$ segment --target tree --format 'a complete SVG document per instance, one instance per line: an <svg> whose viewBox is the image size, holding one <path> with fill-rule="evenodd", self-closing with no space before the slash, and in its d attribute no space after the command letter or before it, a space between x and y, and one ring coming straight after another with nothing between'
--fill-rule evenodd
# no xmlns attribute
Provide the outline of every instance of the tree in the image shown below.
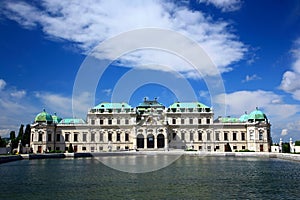
<svg viewBox="0 0 300 200"><path fill-rule="evenodd" d="M15 136L15 131L11 131L10 134L10 138L12 146L12 151L13 149L18 147L18 141L16 137Z"/></svg>
<svg viewBox="0 0 300 200"><path fill-rule="evenodd" d="M300 146L300 141L295 141L295 146Z"/></svg>
<svg viewBox="0 0 300 200"><path fill-rule="evenodd" d="M16 139L15 138L15 131L11 131L10 134L10 140Z"/></svg>
<svg viewBox="0 0 300 200"><path fill-rule="evenodd" d="M23 133L22 145L25 146L26 146L27 143L29 146L30 142L31 128L29 124L27 124L25 130L24 135Z"/></svg>
<svg viewBox="0 0 300 200"><path fill-rule="evenodd" d="M1 138L1 135L0 138L0 147L6 147L6 141L5 140Z"/></svg>
<svg viewBox="0 0 300 200"><path fill-rule="evenodd" d="M24 130L24 126L25 125L21 124L19 130L19 132L17 138L18 141L23 139Z"/></svg>
<svg viewBox="0 0 300 200"><path fill-rule="evenodd" d="M68 151L69 153L73 153L74 151L72 144L70 142L69 148L68 146Z"/></svg>
<svg viewBox="0 0 300 200"><path fill-rule="evenodd" d="M289 143L283 143L282 146L282 152L285 153L290 153L290 147Z"/></svg>

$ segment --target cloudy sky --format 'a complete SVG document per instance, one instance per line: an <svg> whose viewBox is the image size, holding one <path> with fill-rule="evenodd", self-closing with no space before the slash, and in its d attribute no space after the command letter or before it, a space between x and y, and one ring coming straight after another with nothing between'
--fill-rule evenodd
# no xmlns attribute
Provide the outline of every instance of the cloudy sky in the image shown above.
<svg viewBox="0 0 300 200"><path fill-rule="evenodd" d="M159 101L168 106L173 102L182 100L177 94L174 88L186 82L192 87L198 101L211 106L213 101L226 106L226 114L237 118L246 111L249 113L257 107L265 112L272 124L272 135L275 143L282 137L285 141L291 137L300 141L300 2L296 0L283 1L279 0L206 0L184 1L137 1L131 0L125 1L72 0L10 1L2 0L0 4L0 111L0 136L7 136L12 129L17 131L20 124L31 123L36 115L44 108L51 113L55 112L62 117L72 117L72 96L76 77L86 58L100 45L112 38L130 31L149 28L157 28L179 33L200 46L215 66L224 85L224 91L212 99L211 90L215 86L206 80L215 80L216 72L200 64L196 66L198 72L180 55L157 49L138 49L121 56L112 63L101 77L95 93L81 92L76 106L85 114L88 108L103 101L111 101L117 83L130 73L142 79L147 78L148 82L138 86L128 99L128 103L135 107L145 97L151 98L158 97ZM179 41L163 36L155 38L157 44L164 43L182 48L190 52L196 52ZM162 79L172 74L179 83L171 88L166 85L162 85L154 78L151 84L151 74ZM117 42L119 48L130 45L135 38ZM122 82L122 90L133 81ZM88 100L94 99L93 105ZM222 101L225 93L226 101ZM88 76L86 82L90 81Z"/></svg>

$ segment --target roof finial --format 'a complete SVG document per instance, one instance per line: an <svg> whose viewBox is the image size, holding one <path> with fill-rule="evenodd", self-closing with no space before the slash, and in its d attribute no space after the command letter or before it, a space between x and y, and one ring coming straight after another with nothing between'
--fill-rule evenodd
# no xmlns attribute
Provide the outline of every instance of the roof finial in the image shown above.
<svg viewBox="0 0 300 200"><path fill-rule="evenodd" d="M46 112L45 108L43 108L43 112Z"/></svg>
<svg viewBox="0 0 300 200"><path fill-rule="evenodd" d="M256 106L256 110L259 110L258 106Z"/></svg>
<svg viewBox="0 0 300 200"><path fill-rule="evenodd" d="M144 101L147 101L147 97L144 97Z"/></svg>

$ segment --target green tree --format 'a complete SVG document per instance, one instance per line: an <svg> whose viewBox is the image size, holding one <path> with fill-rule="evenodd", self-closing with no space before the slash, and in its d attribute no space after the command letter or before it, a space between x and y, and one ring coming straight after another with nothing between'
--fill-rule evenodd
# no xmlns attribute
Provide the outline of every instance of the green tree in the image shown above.
<svg viewBox="0 0 300 200"><path fill-rule="evenodd" d="M18 141L23 139L24 130L24 126L25 125L21 124L19 130L19 132L17 138Z"/></svg>
<svg viewBox="0 0 300 200"><path fill-rule="evenodd" d="M290 153L290 147L289 143L283 143L282 146L282 152L285 153Z"/></svg>
<svg viewBox="0 0 300 200"><path fill-rule="evenodd" d="M11 131L10 134L10 138L12 146L12 151L15 147L16 149L18 145L18 141L15 135L15 131Z"/></svg>
<svg viewBox="0 0 300 200"><path fill-rule="evenodd" d="M5 140L1 138L1 135L0 138L0 147L6 147L6 141Z"/></svg>
<svg viewBox="0 0 300 200"><path fill-rule="evenodd" d="M295 141L295 146L300 146L300 141Z"/></svg>
<svg viewBox="0 0 300 200"><path fill-rule="evenodd" d="M69 153L73 153L74 151L72 144L70 142L69 148L68 146L68 151Z"/></svg>
<svg viewBox="0 0 300 200"><path fill-rule="evenodd" d="M29 124L27 124L25 130L24 135L23 133L22 145L25 146L26 146L27 143L29 146L30 142L31 128Z"/></svg>
<svg viewBox="0 0 300 200"><path fill-rule="evenodd" d="M10 134L10 140L16 139L15 138L15 131L11 131Z"/></svg>

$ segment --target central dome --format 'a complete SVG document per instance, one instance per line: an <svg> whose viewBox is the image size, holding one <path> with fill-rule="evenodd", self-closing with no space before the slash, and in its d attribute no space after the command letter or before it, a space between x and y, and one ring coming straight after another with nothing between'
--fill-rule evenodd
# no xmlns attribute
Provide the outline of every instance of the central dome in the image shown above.
<svg viewBox="0 0 300 200"><path fill-rule="evenodd" d="M35 122L45 122L49 124L53 122L53 119L51 115L45 111L45 109L35 117Z"/></svg>
<svg viewBox="0 0 300 200"><path fill-rule="evenodd" d="M267 118L265 114L260 110L257 108L255 109L257 110L252 111L249 115L248 120L251 121L263 121L267 120Z"/></svg>

